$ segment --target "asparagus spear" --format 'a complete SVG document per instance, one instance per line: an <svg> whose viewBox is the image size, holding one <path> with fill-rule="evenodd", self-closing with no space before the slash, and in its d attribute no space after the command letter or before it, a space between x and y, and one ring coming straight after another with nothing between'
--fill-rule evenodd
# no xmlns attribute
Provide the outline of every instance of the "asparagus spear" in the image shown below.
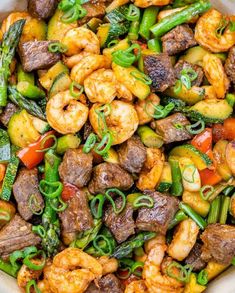
<svg viewBox="0 0 235 293"><path fill-rule="evenodd" d="M46 117L42 110L35 101L26 99L18 92L16 88L12 86L8 86L9 99L15 104L19 106L20 108L24 109L34 116L39 118L43 120L46 120Z"/></svg>
<svg viewBox="0 0 235 293"><path fill-rule="evenodd" d="M10 75L10 65L14 56L16 48L19 42L20 37L25 23L25 19L21 19L12 24L7 32L4 34L3 39L0 50L0 106L2 107L6 106L7 102L7 87L8 79Z"/></svg>

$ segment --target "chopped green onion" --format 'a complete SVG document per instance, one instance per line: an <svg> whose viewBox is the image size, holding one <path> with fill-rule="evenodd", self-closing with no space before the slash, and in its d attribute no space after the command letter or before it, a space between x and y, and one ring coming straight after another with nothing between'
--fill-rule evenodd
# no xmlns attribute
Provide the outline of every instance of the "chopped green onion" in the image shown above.
<svg viewBox="0 0 235 293"><path fill-rule="evenodd" d="M90 206L92 214L96 220L97 219L102 218L103 211L103 207L105 200L105 196L103 194L99 194L95 196L91 201ZM98 201L98 206L97 204Z"/></svg>
<svg viewBox="0 0 235 293"><path fill-rule="evenodd" d="M230 204L230 197L226 196L223 196L222 199L221 209L220 214L220 218L219 223L222 224L226 224L227 219L228 215L229 208Z"/></svg>
<svg viewBox="0 0 235 293"><path fill-rule="evenodd" d="M154 201L152 197L146 195L142 195L138 197L134 200L133 205L134 208L138 208L142 207L151 208L154 206Z"/></svg>
<svg viewBox="0 0 235 293"><path fill-rule="evenodd" d="M188 164L190 165L186 165L183 170L182 172L182 176L185 181L189 183L194 183L195 181L195 173L197 170L197 169L194 164ZM191 178L187 177L186 174L191 175ZM191 168L193 170L187 170Z"/></svg>
<svg viewBox="0 0 235 293"><path fill-rule="evenodd" d="M155 38L156 39L150 39L147 43L149 51L150 50L157 53L161 53L162 49L161 48L161 44L159 40Z"/></svg>
<svg viewBox="0 0 235 293"><path fill-rule="evenodd" d="M59 42L52 42L54 43L50 43L48 46L48 51L52 53L64 53L68 50L67 46Z"/></svg>
<svg viewBox="0 0 235 293"><path fill-rule="evenodd" d="M191 87L191 81L188 75L181 75L180 79L183 85L188 89L192 88Z"/></svg>
<svg viewBox="0 0 235 293"><path fill-rule="evenodd" d="M57 139L55 135L51 134L52 135L47 136L41 141L40 145L40 149L38 150L35 151L37 152L46 152L50 149L56 149L57 145ZM54 144L51 147L45 148L44 147L47 141L49 140L52 139L54 140Z"/></svg>
<svg viewBox="0 0 235 293"><path fill-rule="evenodd" d="M109 200L113 208L115 214L120 214L124 209L126 205L126 198L125 194L118 189L116 188L110 188L112 189L108 189L105 193L106 198ZM120 208L119 209L117 208L115 203L111 195L110 194L110 193L116 195L116 194L121 196L122 200L122 204Z"/></svg>
<svg viewBox="0 0 235 293"><path fill-rule="evenodd" d="M9 221L10 221L11 217L11 214L7 211L2 208L0 208L0 220Z"/></svg>
<svg viewBox="0 0 235 293"><path fill-rule="evenodd" d="M128 49L124 50L118 50L113 52L112 55L112 61L117 64L123 67L130 67L133 63L139 59L141 54L141 50L140 45L136 44L132 44ZM132 52L135 48L136 49L138 50L137 54L136 54Z"/></svg>
<svg viewBox="0 0 235 293"><path fill-rule="evenodd" d="M83 147L83 152L87 154L88 153L92 150L95 145L97 140L97 137L94 133L90 133Z"/></svg>
<svg viewBox="0 0 235 293"><path fill-rule="evenodd" d="M64 0L60 1L60 2L58 6L58 10L59 9L63 11L66 11L70 9L76 4L76 0Z"/></svg>
<svg viewBox="0 0 235 293"><path fill-rule="evenodd" d="M203 286L206 286L208 282L208 272L205 270L201 270L198 275L197 278L197 283Z"/></svg>
<svg viewBox="0 0 235 293"><path fill-rule="evenodd" d="M180 209L181 209L191 218L192 218L193 222L194 220L195 222L200 228L204 230L207 224L203 218L199 215L188 205L182 202L179 205Z"/></svg>
<svg viewBox="0 0 235 293"><path fill-rule="evenodd" d="M197 79L198 75L198 73L196 71L189 67L190 68L185 68L181 71L181 75L187 75L189 77L190 81L193 81Z"/></svg>
<svg viewBox="0 0 235 293"><path fill-rule="evenodd" d="M33 232L38 235L42 238L44 238L46 236L46 232L45 228L41 225L36 225L38 226L33 226L32 229Z"/></svg>
<svg viewBox="0 0 235 293"><path fill-rule="evenodd" d="M173 90L176 95L180 93L182 89L182 84L181 80L177 80L174 86L174 89Z"/></svg>
<svg viewBox="0 0 235 293"><path fill-rule="evenodd" d="M220 198L218 195L212 202L210 206L210 208L207 221L209 225L210 224L213 224L217 223L219 219L220 207Z"/></svg>
<svg viewBox="0 0 235 293"><path fill-rule="evenodd" d="M144 266L144 263L140 261L136 261L138 262L134 262L134 263L131 267L131 272L135 275L139 277L143 276L142 275L142 271ZM141 271L138 270L141 269Z"/></svg>
<svg viewBox="0 0 235 293"><path fill-rule="evenodd" d="M41 215L43 212L43 207L41 206L37 196L34 194L32 194L29 199L28 204L29 208L33 214L37 215Z"/></svg>
<svg viewBox="0 0 235 293"><path fill-rule="evenodd" d="M214 192L215 190L213 186L209 185L203 185L205 186L201 187L200 191L200 195L203 200L207 201Z"/></svg>
<svg viewBox="0 0 235 293"><path fill-rule="evenodd" d="M28 247L27 247L23 250L24 256L25 257L29 255L37 252L38 250L36 246L30 246Z"/></svg>
<svg viewBox="0 0 235 293"><path fill-rule="evenodd" d="M184 126L180 123L174 123L173 125L176 129L181 130L185 129L184 128Z"/></svg>
<svg viewBox="0 0 235 293"><path fill-rule="evenodd" d="M147 85L151 85L152 83L152 81L150 77L143 73L138 71L133 71L129 73L131 74L129 75L131 75L138 80L146 84Z"/></svg>
<svg viewBox="0 0 235 293"><path fill-rule="evenodd" d="M40 250L36 252L28 255L24 258L23 262L29 269L39 271L37 270L42 270L44 267L46 263L46 255L44 251L42 250ZM42 262L38 265L35 264L31 262L31 259L39 255L40 255L42 256Z"/></svg>
<svg viewBox="0 0 235 293"><path fill-rule="evenodd" d="M138 20L136 21L131 22L131 23L128 34L128 39L132 41L132 40L135 41L133 40L138 40L139 29L140 23Z"/></svg>
<svg viewBox="0 0 235 293"><path fill-rule="evenodd" d="M185 282L185 283L189 282L190 276L192 269L193 268L189 265L182 266L182 265L174 261L170 263L166 270L167 275L181 282ZM177 273L174 272L176 268L177 272Z"/></svg>
<svg viewBox="0 0 235 293"><path fill-rule="evenodd" d="M50 182L46 180L41 180L39 184L39 189L41 193L45 196L50 199L55 199L53 198L59 197L62 192L63 188L63 184L62 183L58 181L52 182ZM46 190L46 187L51 187L55 188L55 191L53 192L48 193Z"/></svg>
<svg viewBox="0 0 235 293"><path fill-rule="evenodd" d="M39 165L37 168L40 173L45 173L45 165Z"/></svg>
<svg viewBox="0 0 235 293"><path fill-rule="evenodd" d="M73 81L70 85L69 89L71 96L72 96L76 98L80 97L84 90L84 87L75 81Z"/></svg>
<svg viewBox="0 0 235 293"><path fill-rule="evenodd" d="M140 9L134 5L132 4L130 4L127 12L125 15L125 18L130 21L135 21L139 20L140 16Z"/></svg>
<svg viewBox="0 0 235 293"><path fill-rule="evenodd" d="M106 154L109 150L112 145L113 139L113 138L112 134L108 131L102 138L102 139L99 144L95 147L94 151L98 154L101 155L101 156Z"/></svg>
<svg viewBox="0 0 235 293"><path fill-rule="evenodd" d="M195 123L190 125L186 125L185 129L186 127L186 129L189 133L194 135L197 134L201 133L205 128L205 122L202 120L200 120Z"/></svg>
<svg viewBox="0 0 235 293"><path fill-rule="evenodd" d="M164 118L173 110L175 106L174 103L171 102L164 107L161 105L155 105L150 101L148 101L145 105L145 111L147 114L155 119L160 119ZM149 113L148 107L149 103L155 109L154 114Z"/></svg>
<svg viewBox="0 0 235 293"><path fill-rule="evenodd" d="M131 274L131 268L129 267L124 268L126 269L119 268L117 272L116 273L117 277L122 280L125 280L129 278ZM128 272L125 274L120 274L119 271L124 272Z"/></svg>
<svg viewBox="0 0 235 293"><path fill-rule="evenodd" d="M117 40L112 40L108 43L107 48L110 48L114 46L119 43L119 40L115 39Z"/></svg>
<svg viewBox="0 0 235 293"><path fill-rule="evenodd" d="M25 286L26 293L30 293L32 292L31 290L32 286L34 291L36 293L41 293L41 290L39 289L35 280L30 280L32 281L27 282L26 287Z"/></svg>
<svg viewBox="0 0 235 293"><path fill-rule="evenodd" d="M225 30L229 23L229 22L228 18L224 17L220 20L220 22L218 26L215 31L216 36L217 38L221 38L221 37L223 34Z"/></svg>
<svg viewBox="0 0 235 293"><path fill-rule="evenodd" d="M87 10L82 7L81 5L77 4L70 8L72 9L67 10L61 18L61 21L66 24L74 22L79 19L83 18L87 13Z"/></svg>
<svg viewBox="0 0 235 293"><path fill-rule="evenodd" d="M57 212L63 212L68 206L68 204L64 202L60 196L58 198L54 199L49 199L49 201L51 208ZM57 205L60 204L59 206Z"/></svg>
<svg viewBox="0 0 235 293"><path fill-rule="evenodd" d="M102 235L98 235L98 237L97 235L93 241L93 245L94 247L102 256L107 255L111 255L113 250L110 241L106 236ZM103 240L104 241L106 245L105 244L105 248L109 248L108 249L106 252L99 244L99 240Z"/></svg>
<svg viewBox="0 0 235 293"><path fill-rule="evenodd" d="M19 260L23 259L25 256L23 251L21 251L17 250L10 254L9 259L10 262L12 266L15 270L19 270L21 265L18 263L16 262Z"/></svg>

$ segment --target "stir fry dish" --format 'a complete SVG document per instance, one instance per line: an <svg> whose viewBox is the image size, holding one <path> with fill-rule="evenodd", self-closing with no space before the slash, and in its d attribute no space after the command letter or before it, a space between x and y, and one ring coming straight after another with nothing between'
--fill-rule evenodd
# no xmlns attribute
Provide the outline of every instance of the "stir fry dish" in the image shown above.
<svg viewBox="0 0 235 293"><path fill-rule="evenodd" d="M28 9L24 12L13 11L1 22L0 39L0 183L0 270L15 278L21 291L28 293L199 293L205 291L209 282L235 263L235 118L233 109L235 105L235 16L224 15L207 0L112 0L28 0Z"/></svg>

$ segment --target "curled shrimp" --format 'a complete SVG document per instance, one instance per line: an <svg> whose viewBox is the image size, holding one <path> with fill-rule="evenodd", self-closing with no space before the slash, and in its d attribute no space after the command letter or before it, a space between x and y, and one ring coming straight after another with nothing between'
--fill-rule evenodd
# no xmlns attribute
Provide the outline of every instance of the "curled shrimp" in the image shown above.
<svg viewBox="0 0 235 293"><path fill-rule="evenodd" d="M39 283L39 288L47 287L52 293L73 293L84 292L92 281L102 276L102 266L97 260L81 250L76 248L67 248L58 254L54 257L52 265L48 266L44 269L44 283Z"/></svg>
<svg viewBox="0 0 235 293"><path fill-rule="evenodd" d="M25 264L23 264L20 269L17 275L17 283L20 288L25 288L28 282L33 279L38 280L42 272L42 270L32 270L28 268ZM37 265L41 263L41 260L34 260L33 258L32 262Z"/></svg>
<svg viewBox="0 0 235 293"><path fill-rule="evenodd" d="M199 228L195 222L191 219L189 218L179 223L179 224L175 233L172 241L168 248L168 254L173 258L177 260L181 261L187 257L196 242L198 233L199 233Z"/></svg>
<svg viewBox="0 0 235 293"><path fill-rule="evenodd" d="M53 128L58 132L63 134L74 133L78 132L83 126L87 120L89 110L87 106L76 100L71 95L69 91L65 91L57 94L50 99L47 104L46 109L46 113L48 122L52 128Z"/></svg>
<svg viewBox="0 0 235 293"><path fill-rule="evenodd" d="M160 99L156 94L152 93L144 100L138 100L135 105L135 107L139 120L139 124L142 125L143 125L152 121L153 119L152 115L155 113L155 109L154 106L156 106L160 104Z"/></svg>
<svg viewBox="0 0 235 293"><path fill-rule="evenodd" d="M137 6L141 8L145 8L153 5L160 6L168 5L171 1L172 0L135 0L134 3Z"/></svg>
<svg viewBox="0 0 235 293"><path fill-rule="evenodd" d="M96 71L95 71L85 79L84 84L84 88L87 96L92 103L104 103L102 104L110 103L113 101L116 96L120 98L122 97L125 99L130 100L132 99L132 95L131 93L126 87L119 84L112 70L110 69L103 69L103 68Z"/></svg>
<svg viewBox="0 0 235 293"><path fill-rule="evenodd" d="M71 56L77 54L78 54L83 51L95 54L99 54L100 52L100 45L99 40L95 33L94 33L90 30L84 27L79 27L71 29L65 34L65 35L62 40L62 43L67 47L67 51L64 53L68 56Z"/></svg>
<svg viewBox="0 0 235 293"><path fill-rule="evenodd" d="M134 281L127 285L126 289L125 289L124 293L143 293L147 292L147 289L145 284L143 280L136 280L138 281Z"/></svg>
<svg viewBox="0 0 235 293"><path fill-rule="evenodd" d="M138 117L133 105L119 100L115 100L110 103L110 111L105 118L108 130L112 133L113 139L113 145L119 144L125 141L132 136L137 129L138 125ZM101 105L99 104L94 104L90 110L89 115L90 122L95 132L102 138L102 132L104 125L100 118L99 114L97 112Z"/></svg>
<svg viewBox="0 0 235 293"><path fill-rule="evenodd" d="M184 287L183 283L178 281L170 276L166 275L161 272L161 264L162 264L167 247L165 244L161 243L156 243L149 253L146 262L145 262L143 271L142 276L149 291L149 293L179 293L183 292Z"/></svg>
<svg viewBox="0 0 235 293"><path fill-rule="evenodd" d="M111 65L110 60L108 57L101 55L93 54L89 54L91 55L86 56L83 58L72 68L71 73L71 79L79 83L79 84L83 84L84 80L94 71L101 68L110 68Z"/></svg>
<svg viewBox="0 0 235 293"><path fill-rule="evenodd" d="M212 54L206 54L203 59L203 68L206 76L208 80L213 87L218 98L224 98L230 84L229 80L225 72L222 62L216 55Z"/></svg>
<svg viewBox="0 0 235 293"><path fill-rule="evenodd" d="M214 9L211 9L200 17L196 25L195 32L195 38L198 43L205 48L210 50L210 51L215 53L224 52L228 51L235 43L235 32L230 30L230 26L228 25L223 34L219 36L217 32L220 28L223 29L223 25L226 26L226 22L229 23L228 19L229 17L224 18L223 14L218 11ZM235 17L231 16L231 20Z"/></svg>
<svg viewBox="0 0 235 293"><path fill-rule="evenodd" d="M85 51L84 51L80 53L72 56L63 56L63 63L70 69L72 68L77 64L85 57L89 55L90 55L90 53Z"/></svg>

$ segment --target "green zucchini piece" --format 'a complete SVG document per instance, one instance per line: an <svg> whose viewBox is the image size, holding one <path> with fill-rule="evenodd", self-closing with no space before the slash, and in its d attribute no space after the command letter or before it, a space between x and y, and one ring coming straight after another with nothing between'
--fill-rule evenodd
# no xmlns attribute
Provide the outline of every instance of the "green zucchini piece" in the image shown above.
<svg viewBox="0 0 235 293"><path fill-rule="evenodd" d="M165 106L169 104L169 103L173 103L175 105L175 109L174 107L173 111L180 112L184 112L186 105L187 104L183 101L179 99L174 98L166 96L165 96L161 98L161 104Z"/></svg>
<svg viewBox="0 0 235 293"><path fill-rule="evenodd" d="M18 64L17 67L17 80L18 84L20 82L25 82L25 81L33 85L34 85L35 81L34 74L32 73L24 72L21 64Z"/></svg>
<svg viewBox="0 0 235 293"><path fill-rule="evenodd" d="M12 156L9 163L8 163L5 176L3 181L2 190L0 196L0 198L4 200L9 201L10 197L11 197L13 184L15 180L16 177L19 164L19 159L16 155L17 148L14 145L12 148Z"/></svg>
<svg viewBox="0 0 235 293"><path fill-rule="evenodd" d="M159 135L153 130L148 126L144 125L138 127L137 132L143 144L148 147L155 148L160 148L163 144L164 143L163 138Z"/></svg>
<svg viewBox="0 0 235 293"><path fill-rule="evenodd" d="M8 134L5 130L1 129L0 130L0 163L5 163L9 162L9 161L11 157L11 153L10 140Z"/></svg>
<svg viewBox="0 0 235 293"><path fill-rule="evenodd" d="M126 19L125 15L126 15L128 10L128 6L126 5L124 5L117 8L106 14L105 18L103 19L107 22L112 23L118 23L126 21Z"/></svg>
<svg viewBox="0 0 235 293"><path fill-rule="evenodd" d="M192 64L196 64L202 66L203 59L205 55L209 53L210 52L200 46L196 46L196 47L191 48L186 51L184 55L180 57L180 60L183 60Z"/></svg>
<svg viewBox="0 0 235 293"><path fill-rule="evenodd" d="M207 123L219 123L230 117L233 111L233 107L231 107L227 101L228 100L211 99L207 99L199 102L189 108L187 115L193 120L203 120Z"/></svg>
<svg viewBox="0 0 235 293"><path fill-rule="evenodd" d="M68 74L64 72L62 72L56 77L49 91L49 96L50 98L57 94L58 93L69 89L71 82L72 82Z"/></svg>
<svg viewBox="0 0 235 293"><path fill-rule="evenodd" d="M58 137L57 143L56 152L61 155L65 153L67 149L73 149L78 148L81 142L81 139L76 135L70 134L68 134L63 136L59 138Z"/></svg>
<svg viewBox="0 0 235 293"><path fill-rule="evenodd" d="M160 184L158 186L157 190L160 192L165 192L169 190L171 188L172 182L171 168L169 163L165 162L164 165L160 180Z"/></svg>
<svg viewBox="0 0 235 293"><path fill-rule="evenodd" d="M86 27L96 33L98 28L102 23L102 20L98 18L94 18L96 17L92 18L91 21L90 19L86 25Z"/></svg>
<svg viewBox="0 0 235 293"><path fill-rule="evenodd" d="M33 117L32 119L32 123L34 127L40 134L44 134L45 132L49 131L50 127L50 125L46 122L36 117Z"/></svg>
<svg viewBox="0 0 235 293"><path fill-rule="evenodd" d="M205 154L200 151L192 145L188 144L186 144L184 145L178 146L172 149L169 155L171 156L175 156L184 157L191 159L194 163L196 167L200 170L202 170L209 167L212 163L212 160Z"/></svg>
<svg viewBox="0 0 235 293"><path fill-rule="evenodd" d="M46 97L46 95L44 91L38 87L32 84L27 81L22 81L17 84L17 88L18 92L24 96L25 97L32 99L38 99Z"/></svg>

